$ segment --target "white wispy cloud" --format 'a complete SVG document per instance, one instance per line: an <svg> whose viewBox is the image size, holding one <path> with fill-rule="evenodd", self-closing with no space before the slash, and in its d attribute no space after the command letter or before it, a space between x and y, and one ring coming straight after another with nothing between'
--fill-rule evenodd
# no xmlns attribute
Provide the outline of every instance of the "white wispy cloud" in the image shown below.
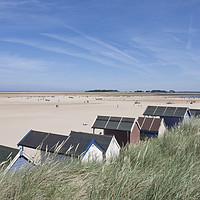
<svg viewBox="0 0 200 200"><path fill-rule="evenodd" d="M30 4L29 3L34 1L23 0L25 1L14 1L10 0L12 1L0 1L0 7L3 8L7 8L19 6L26 4Z"/></svg>
<svg viewBox="0 0 200 200"><path fill-rule="evenodd" d="M144 56L138 56L137 50L133 52L132 48L128 45L125 46L128 47L123 50L121 50L115 46L109 43L99 39L100 38L93 37L78 30L73 27L66 25L66 27L75 33L78 34L78 37L68 37L62 36L55 34L46 33L42 33L42 35L58 40L68 43L88 51L89 54L95 55L96 56L91 59L96 59L96 61L106 65L108 65L112 66L126 70L128 70L139 73L145 73L153 75L159 75L159 72L154 70L150 67L150 63L145 63L144 59ZM85 58L88 58L88 53L87 55ZM100 62L102 61L102 58L104 62Z"/></svg>
<svg viewBox="0 0 200 200"><path fill-rule="evenodd" d="M136 58L133 56L125 52L127 50L123 51L112 45L97 38L91 36L82 32L71 26L67 25L64 26L75 33L76 33L82 37L82 39L84 39L88 42L85 44L91 43L91 42L96 45L95 46L94 48L94 44L91 49L92 50L96 51L95 47L97 47L97 49L99 52L102 48L103 47L106 49L112 50L113 52L118 53L118 56L120 55L127 58L133 62L140 63L140 61ZM45 34L44 32L45 35L50 37L54 37L60 40L66 40L66 38L58 36L54 34ZM117 56L115 58L119 59ZM68 39L67 42L70 42ZM100 46L101 48L101 49L99 48Z"/></svg>
<svg viewBox="0 0 200 200"><path fill-rule="evenodd" d="M190 18L190 24L188 30L188 37L187 46L186 46L189 50L191 47L192 40L193 26L193 15L191 15Z"/></svg>
<svg viewBox="0 0 200 200"><path fill-rule="evenodd" d="M46 51L48 51L56 53L63 54L71 56L78 57L82 59L90 60L107 66L120 69L132 71L137 72L141 72L141 69L138 67L133 67L130 62L129 64L125 63L122 59L120 64L119 61L119 60L108 58L107 56L99 55L99 53L97 52L85 52L81 51L71 48L63 47L47 44L42 43L37 41L32 41L21 39L14 39L11 38L7 39L1 39L1 41L8 42L17 43L30 46L33 47Z"/></svg>
<svg viewBox="0 0 200 200"><path fill-rule="evenodd" d="M27 31L34 30L38 31L36 30L51 29L56 29L56 28L64 26L65 22L61 20L58 16L49 14L50 11L51 13L53 8L54 10L55 8L58 3L57 4L52 1L48 2L33 0L27 0L21 1L17 0L15 1L10 0L8 1L0 1L0 20L3 20L3 23L1 23L1 32L4 32L4 30L9 30L13 32L17 31L18 32L23 32L25 36Z"/></svg>
<svg viewBox="0 0 200 200"><path fill-rule="evenodd" d="M84 35L82 36L91 41L97 42L96 43L105 47L117 53L119 53L117 54L125 57L129 59L134 62L139 63L141 62L132 56L120 50L114 46L104 42L98 39L87 35Z"/></svg>
<svg viewBox="0 0 200 200"><path fill-rule="evenodd" d="M95 62L108 66L121 69L142 73L142 72L149 73L156 73L149 67L148 63L144 63L143 56L141 58L136 51L132 51L128 44L126 48L118 48L110 42L106 42L106 40L91 36L80 31L66 24L61 20L58 25L65 24L65 28L70 30L78 36L74 37L70 37L51 33L43 33L42 35L52 39L55 39L66 43L66 46L60 45L62 46L56 45L50 41L46 43L42 41L34 41L23 39L17 39L13 38L2 40L9 42L13 42L30 46L44 50L76 57L89 60ZM42 24L48 24L51 20L51 24L55 25L59 20L53 17L49 16L47 18L42 15L38 16L31 13L27 18L34 20L28 20L31 22L37 22L36 28L43 27ZM43 4L47 8L53 5ZM43 20L38 25L39 19ZM74 46L73 47L69 47L69 44ZM25 4L28 1L24 1ZM41 1L40 3L43 5ZM29 27L32 28L32 26Z"/></svg>
<svg viewBox="0 0 200 200"><path fill-rule="evenodd" d="M0 68L3 69L8 69L6 70L12 69L28 71L37 71L42 72L47 70L47 66L50 66L51 64L50 62L37 59L33 59L25 58L21 56L17 55L5 54L7 53L0 52Z"/></svg>
<svg viewBox="0 0 200 200"><path fill-rule="evenodd" d="M100 40L93 37L84 35L83 37L65 37L54 34L44 33L42 35L59 40L73 45L80 48L88 51L93 54L109 58L109 59L113 59L129 65L137 63L139 63L139 61L126 53L120 50L114 46L104 42Z"/></svg>
<svg viewBox="0 0 200 200"><path fill-rule="evenodd" d="M171 34L167 36L162 35L158 37L153 36L146 38L140 35L133 38L134 44L134 46L140 49L150 52L151 59L157 60L158 61L157 65L160 70L162 65L166 68L166 72L168 69L172 70L171 73L173 73L173 69L170 69L172 65L176 70L178 74L176 75L181 75L193 77L196 77L200 75L200 71L199 71L198 67L200 64L200 59L199 55L198 50L190 48L185 48L187 42L190 46L191 44L191 39L188 40L190 41L183 41L182 38L178 38L177 36L174 36L174 32L172 31L171 30ZM185 34L187 35L188 33L186 30ZM161 66L159 67L159 62ZM173 40L170 39L173 38Z"/></svg>

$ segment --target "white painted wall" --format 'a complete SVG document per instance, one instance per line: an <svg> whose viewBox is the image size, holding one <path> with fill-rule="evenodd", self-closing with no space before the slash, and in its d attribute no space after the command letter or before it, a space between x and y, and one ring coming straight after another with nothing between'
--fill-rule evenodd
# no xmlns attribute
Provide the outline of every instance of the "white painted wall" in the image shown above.
<svg viewBox="0 0 200 200"><path fill-rule="evenodd" d="M115 156L118 156L120 151L120 147L115 137L113 136L109 146L106 152L106 159L108 159Z"/></svg>
<svg viewBox="0 0 200 200"><path fill-rule="evenodd" d="M183 124L189 122L190 118L189 114L188 113L187 111L185 115L184 114Z"/></svg>
<svg viewBox="0 0 200 200"><path fill-rule="evenodd" d="M102 161L103 159L103 151L102 151L94 144L92 144L86 154L83 156L82 161L85 162L96 160L97 161Z"/></svg>
<svg viewBox="0 0 200 200"><path fill-rule="evenodd" d="M166 127L164 123L164 119L162 119L158 132L158 137L162 137L163 136L166 129Z"/></svg>
<svg viewBox="0 0 200 200"><path fill-rule="evenodd" d="M29 155L30 159L31 158L36 162L40 163L41 159L40 152L42 151L39 150L26 147L23 147L23 151L28 155Z"/></svg>

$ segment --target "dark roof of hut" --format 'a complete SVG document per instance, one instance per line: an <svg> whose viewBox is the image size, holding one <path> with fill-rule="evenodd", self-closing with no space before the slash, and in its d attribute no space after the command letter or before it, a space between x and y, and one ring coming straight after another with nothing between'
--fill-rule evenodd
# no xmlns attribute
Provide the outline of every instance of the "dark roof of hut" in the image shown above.
<svg viewBox="0 0 200 200"><path fill-rule="evenodd" d="M187 107L172 107L156 106L148 106L143 114L143 115L150 116L154 116L171 117L184 117L185 113L189 110L188 109Z"/></svg>
<svg viewBox="0 0 200 200"><path fill-rule="evenodd" d="M133 125L135 120L135 118L121 117L104 116L97 116L97 117L92 127L92 128L103 129L115 130L126 131L131 131Z"/></svg>
<svg viewBox="0 0 200 200"><path fill-rule="evenodd" d="M94 139L105 151L107 150L109 145L111 141L113 136L103 135L94 134L82 132L77 132L73 131L70 133L70 137L84 139L86 138L91 141L92 140Z"/></svg>
<svg viewBox="0 0 200 200"><path fill-rule="evenodd" d="M4 162L5 161L10 160L10 161L16 156L19 151L19 149L17 149L1 145L0 146L0 163Z"/></svg>
<svg viewBox="0 0 200 200"><path fill-rule="evenodd" d="M191 115L195 117L198 116L200 116L200 109L190 109Z"/></svg>
<svg viewBox="0 0 200 200"><path fill-rule="evenodd" d="M139 117L138 120L137 120L140 127L140 129L141 131L154 132L158 133L159 129L159 128L161 124L162 119L158 118L153 118L143 117Z"/></svg>
<svg viewBox="0 0 200 200"><path fill-rule="evenodd" d="M112 139L112 136L100 135L88 133L82 132L78 132L72 131L68 139L61 149L60 149L59 153L64 154L67 152L67 154L72 154L78 156L82 154L87 148L91 144L93 143L100 149L104 152L106 152L110 143Z"/></svg>
<svg viewBox="0 0 200 200"><path fill-rule="evenodd" d="M56 134L44 132L39 131L31 130L25 136L18 144L18 146L24 146L30 148L34 148L34 149L38 148L45 151L46 149L50 150L53 149L53 150L62 143L67 140L68 136Z"/></svg>

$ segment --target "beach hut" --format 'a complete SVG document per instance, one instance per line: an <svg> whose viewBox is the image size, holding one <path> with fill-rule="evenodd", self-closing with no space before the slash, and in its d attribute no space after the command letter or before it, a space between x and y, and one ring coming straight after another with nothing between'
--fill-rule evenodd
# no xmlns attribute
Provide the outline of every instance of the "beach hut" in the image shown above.
<svg viewBox="0 0 200 200"><path fill-rule="evenodd" d="M140 132L139 127L135 118L122 117L104 116L97 116L97 117L92 127L93 128L93 132L95 132L95 129L103 129L104 135L114 135L117 141L121 147L127 145L125 144L130 143L134 144L137 143L140 139Z"/></svg>
<svg viewBox="0 0 200 200"><path fill-rule="evenodd" d="M0 145L0 165L4 165L7 166L11 160L13 160L16 155L18 154L19 150L20 149L17 149L9 147L2 145Z"/></svg>
<svg viewBox="0 0 200 200"><path fill-rule="evenodd" d="M190 109L191 113L191 114L194 118L199 117L200 117L200 109Z"/></svg>
<svg viewBox="0 0 200 200"><path fill-rule="evenodd" d="M165 124L164 119L152 117L139 117L138 120L137 120L140 127L140 139L143 140L147 140L149 139L163 136L166 129L166 125Z"/></svg>
<svg viewBox="0 0 200 200"><path fill-rule="evenodd" d="M17 171L27 169L37 165L37 163L31 158L21 149L20 150L18 153L10 163L5 170L5 173L12 171Z"/></svg>
<svg viewBox="0 0 200 200"><path fill-rule="evenodd" d="M174 127L172 126L176 125L181 122L181 123L185 123L186 122L190 119L191 115L190 109L186 107L173 107L155 106L148 106L143 114L145 116L159 116L159 117L164 119L166 126L169 128Z"/></svg>
<svg viewBox="0 0 200 200"><path fill-rule="evenodd" d="M85 140L88 145L86 149L87 150L90 145L90 144L88 144L89 140L92 145L93 141L94 142L103 150L103 154L101 159L99 160L102 160L102 158L108 159L114 156L120 155L119 154L120 150L120 146L117 141L115 137L116 136L104 135L99 135L90 133L78 132L72 131L70 134L70 138L78 139L81 141ZM87 151L84 150L84 155ZM87 154L88 159L89 158L89 154ZM80 142L81 145L84 142ZM86 160L85 157L84 160Z"/></svg>
<svg viewBox="0 0 200 200"><path fill-rule="evenodd" d="M78 132L72 131L69 136L62 135L31 130L18 144L18 146L35 149L41 150L41 160L43 163L47 156L53 156L54 153L54 159L63 159L80 158L84 161L99 160L99 161L110 157L119 154L120 147L115 138L110 136L99 135L88 133Z"/></svg>

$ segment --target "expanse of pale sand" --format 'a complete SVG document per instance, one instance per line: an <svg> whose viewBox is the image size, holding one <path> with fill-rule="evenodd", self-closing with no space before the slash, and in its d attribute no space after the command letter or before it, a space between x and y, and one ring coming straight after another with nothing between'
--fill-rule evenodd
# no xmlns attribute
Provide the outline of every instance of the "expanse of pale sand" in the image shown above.
<svg viewBox="0 0 200 200"><path fill-rule="evenodd" d="M31 129L41 131L65 135L69 135L71 130L92 133L92 126L98 114L99 115L112 116L129 117L136 118L142 115L148 105L171 106L182 106L192 108L200 108L200 97L193 97L161 96L130 93L77 93L0 93L0 144L16 148L18 143ZM95 130L97 134L103 130ZM174 104L167 104L167 102L171 102ZM193 100L193 104L189 104L192 102Z"/></svg>

